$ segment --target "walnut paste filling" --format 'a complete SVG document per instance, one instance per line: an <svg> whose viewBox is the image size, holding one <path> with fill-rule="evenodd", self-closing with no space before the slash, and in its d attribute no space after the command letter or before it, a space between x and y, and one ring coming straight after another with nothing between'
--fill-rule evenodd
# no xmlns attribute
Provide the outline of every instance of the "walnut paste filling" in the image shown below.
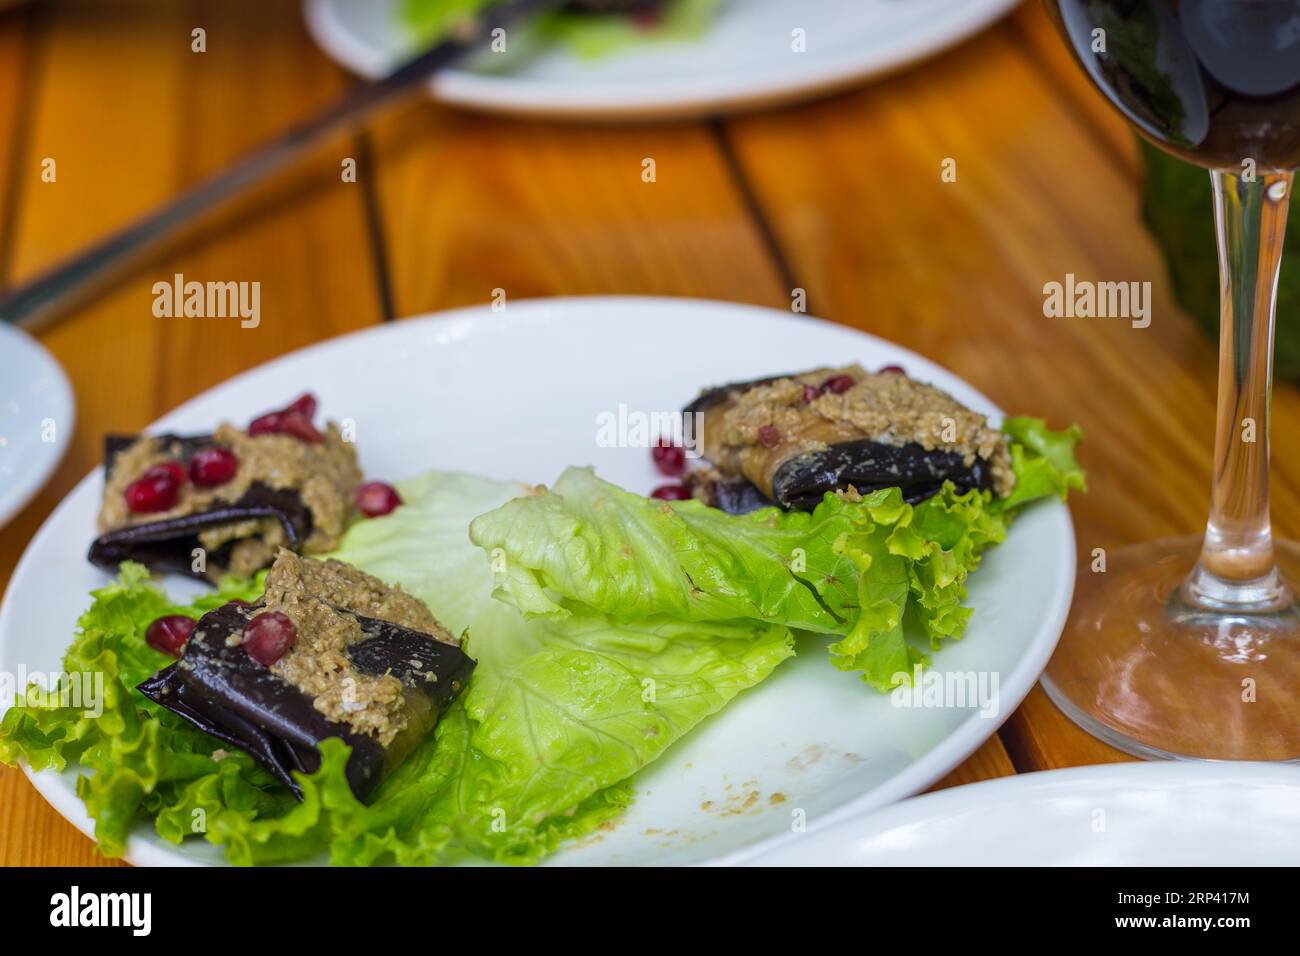
<svg viewBox="0 0 1300 956"><path fill-rule="evenodd" d="M252 434L223 422L206 446L230 451L238 465L231 478L209 488L188 480L181 480L167 506L144 511L132 510L127 493L151 468L179 462L183 467L187 449L181 442L142 436L116 455L106 482L98 523L100 533L196 514L238 501L256 482L275 490L294 490L312 516L312 531L301 547L305 553L319 553L336 548L362 477L354 445L344 441L340 430L332 421L314 442L286 433ZM202 530L197 538L209 555L206 576L215 582L225 572L247 577L270 564L279 546L286 544L283 527L276 519L263 517L225 523ZM231 543L223 562L211 561L211 555Z"/></svg>
<svg viewBox="0 0 1300 956"><path fill-rule="evenodd" d="M986 419L934 386L917 381L900 372L869 373L858 364L841 368L827 368L778 379L729 394L723 404L706 414L702 452L724 476L743 476L770 496L776 470L788 460L805 453L823 450L835 444L864 438L895 446L914 442L925 449L958 452L968 467L980 459L987 463L996 495L1007 496L1015 485L1007 436L989 426Z"/></svg>
<svg viewBox="0 0 1300 956"><path fill-rule="evenodd" d="M394 673L372 674L360 671L347 654L348 648L367 637L355 615L388 622L428 636L442 643L457 647L458 640L441 626L423 602L398 587L390 587L376 578L340 561L303 558L281 549L267 576L263 599L245 610L250 620L266 612L281 612L291 620L297 633L291 646L271 667L273 673L292 684L312 700L314 708L332 721L348 725L356 732L371 735L386 749L407 726L409 711L417 703ZM237 645L242 638L235 633L227 641Z"/></svg>

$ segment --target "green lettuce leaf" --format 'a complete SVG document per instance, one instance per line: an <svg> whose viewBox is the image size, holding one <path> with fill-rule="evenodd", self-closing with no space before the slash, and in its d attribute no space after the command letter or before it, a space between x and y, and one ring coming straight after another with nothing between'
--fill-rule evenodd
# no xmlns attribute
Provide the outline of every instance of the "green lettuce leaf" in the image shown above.
<svg viewBox="0 0 1300 956"><path fill-rule="evenodd" d="M998 500L986 491L958 495L952 486L914 507L905 503L897 487L865 496L830 494L810 513L763 509L744 516L730 515L696 501L667 502L645 498L598 479L590 469L570 468L555 483L476 518L469 529L472 540L491 555L496 579L495 596L534 619L560 620L592 610L625 624L663 615L694 622L744 620L837 635L830 652L837 668L861 672L866 683L885 691L907 679L915 664L927 662L925 651L908 641L907 625L932 648L963 633L971 612L965 605L967 575L977 568L984 549L1004 539L1010 512L1030 501L1083 488L1083 473L1073 455L1080 431L1051 432L1040 420L1021 418L1007 420L1017 485L1011 497Z"/></svg>
<svg viewBox="0 0 1300 956"><path fill-rule="evenodd" d="M89 772L78 779L78 791L96 825L96 839L105 855L121 856L128 833L139 814L153 812L189 782L213 771L212 754L221 744L158 707L134 690L135 685L172 661L144 643L144 630L152 620L165 614L188 614L194 618L234 597L249 598L260 592L260 587L227 579L220 590L188 606L176 606L150 580L142 565L124 564L120 579L95 592L92 606L80 617L77 636L65 655L62 688L70 689L71 675L102 675L102 714L88 714L84 699L41 699L31 694L25 704L8 709L0 723L0 761L11 764L22 756L36 769L62 770L72 762ZM272 778L256 769L250 759L241 754L233 758L254 786L269 786Z"/></svg>
<svg viewBox="0 0 1300 956"><path fill-rule="evenodd" d="M709 28L722 4L722 0L666 0L658 19L648 26L623 13L596 14L561 10L543 14L511 31L511 64L519 51L530 52L543 45L556 44L585 59L600 59L627 47L649 42L673 42L695 39ZM404 0L398 13L404 29L421 43L435 42L445 37L458 21L501 0Z"/></svg>
<svg viewBox="0 0 1300 956"><path fill-rule="evenodd" d="M492 600L489 559L467 539L469 519L527 490L524 486L437 472L398 486L406 504L391 516L361 522L348 532L337 555L405 587L425 600L449 627L468 634L468 650L480 662L467 690L442 718L435 732L383 782L368 806L354 799L344 774L349 749L339 741L325 741L321 769L300 779L305 797L301 804L242 753L226 753L220 743L139 695L133 686L171 660L145 645L144 630L159 614L185 613L195 617L233 597L255 598L261 585L232 582L187 608L174 606L138 565L124 565L119 580L95 593L65 667L105 673L104 714L92 719L73 707L12 707L0 725L0 759L59 769L76 762L86 773L78 784L104 854L121 855L133 824L151 817L159 834L174 843L201 834L239 865L307 860L326 852L335 864L439 864L475 857L527 864L619 817L633 797L629 778L741 691L759 682L793 652L789 629L742 622L694 624L662 617L624 626L589 610L558 621L527 622L513 607Z"/></svg>
<svg viewBox="0 0 1300 956"><path fill-rule="evenodd" d="M631 793L623 783L680 737L743 690L759 682L794 651L789 628L741 621L692 623L662 613L622 624L592 609L579 609L561 619L527 620L511 606L492 599L492 557L472 546L466 531L473 513L494 509L528 488L463 475L435 473L398 485L406 505L390 516L361 523L347 533L337 557L402 586L428 603L451 630L467 635L469 653L480 663L459 707L464 715L439 723L437 757L456 766L407 839L413 844L449 847L507 862L534 862L561 843L608 821L625 807ZM388 781L374 805L380 807L408 788L398 779Z"/></svg>
<svg viewBox="0 0 1300 956"><path fill-rule="evenodd" d="M1010 438L1013 467L1017 480L1010 495L995 502L993 506L998 510L1013 509L1038 498L1057 497L1064 501L1071 490L1086 491L1085 473L1077 461L1075 449L1083 437L1082 429L1076 424L1062 431L1052 431L1041 418L1015 417L1005 420L1002 429Z"/></svg>

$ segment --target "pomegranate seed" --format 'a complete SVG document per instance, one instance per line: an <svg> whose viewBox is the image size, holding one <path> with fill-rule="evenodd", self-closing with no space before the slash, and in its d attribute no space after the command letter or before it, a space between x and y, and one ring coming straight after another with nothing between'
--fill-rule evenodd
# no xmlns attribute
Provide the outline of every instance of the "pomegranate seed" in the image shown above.
<svg viewBox="0 0 1300 956"><path fill-rule="evenodd" d="M905 374L905 369L901 366L892 364L883 366L877 371L880 373Z"/></svg>
<svg viewBox="0 0 1300 956"><path fill-rule="evenodd" d="M803 384L802 398L805 403L809 403L813 401L819 396L820 392L817 388L807 384Z"/></svg>
<svg viewBox="0 0 1300 956"><path fill-rule="evenodd" d="M771 425L763 425L758 430L758 441L764 446L768 448L774 448L781 442L781 435L778 429Z"/></svg>
<svg viewBox="0 0 1300 956"><path fill-rule="evenodd" d="M124 495L129 510L135 513L151 513L165 511L175 506L178 498L180 483L175 479L175 470L162 466L151 468L141 477L127 486Z"/></svg>
<svg viewBox="0 0 1300 956"><path fill-rule="evenodd" d="M158 618L150 623L146 631L145 638L147 644L159 652L179 658L196 625L196 621L188 616L180 615L166 615Z"/></svg>
<svg viewBox="0 0 1300 956"><path fill-rule="evenodd" d="M279 433L282 429L283 412L270 412L255 419L249 424L248 433L254 436L258 435Z"/></svg>
<svg viewBox="0 0 1300 956"><path fill-rule="evenodd" d="M366 483L359 488L356 495L356 503L358 510L368 517L374 517L386 515L390 513L403 503L398 493L392 486L382 482L375 481Z"/></svg>
<svg viewBox="0 0 1300 956"><path fill-rule="evenodd" d="M278 434L286 434L308 443L319 443L324 440L323 436L311 422L317 407L317 401L311 393L305 393L285 408L259 416L250 423L248 430L250 435Z"/></svg>
<svg viewBox="0 0 1300 956"><path fill-rule="evenodd" d="M154 477L164 474L168 476L179 486L183 486L188 476L185 467L181 462L174 460L167 460L149 468L142 477Z"/></svg>
<svg viewBox="0 0 1300 956"><path fill-rule="evenodd" d="M285 654L293 644L296 637L296 628L292 620L284 613L277 611L268 611L254 617L244 629L243 646L246 652L256 661L266 666L271 666Z"/></svg>
<svg viewBox="0 0 1300 956"><path fill-rule="evenodd" d="M680 477L686 470L687 464L685 450L682 446L673 444L667 439L661 438L651 450L652 459L658 471L668 477Z"/></svg>
<svg viewBox="0 0 1300 956"><path fill-rule="evenodd" d="M317 409L317 400L312 393L305 393L284 409L285 412L298 412L305 416L308 420L314 419Z"/></svg>
<svg viewBox="0 0 1300 956"><path fill-rule="evenodd" d="M833 376L825 381L820 389L824 392L830 391L835 394L841 394L847 391L854 386L855 381L849 374Z"/></svg>
<svg viewBox="0 0 1300 956"><path fill-rule="evenodd" d="M676 483L660 485L652 491L650 495L651 498L663 500L690 500L693 496L691 492L684 484Z"/></svg>
<svg viewBox="0 0 1300 956"><path fill-rule="evenodd" d="M297 410L290 410L283 413L280 424L280 431L309 444L324 442L323 435L315 428L310 419Z"/></svg>
<svg viewBox="0 0 1300 956"><path fill-rule="evenodd" d="M202 449L195 454L190 463L190 477L195 485L203 487L212 487L224 484L234 477L238 468L238 459L229 449L218 447Z"/></svg>

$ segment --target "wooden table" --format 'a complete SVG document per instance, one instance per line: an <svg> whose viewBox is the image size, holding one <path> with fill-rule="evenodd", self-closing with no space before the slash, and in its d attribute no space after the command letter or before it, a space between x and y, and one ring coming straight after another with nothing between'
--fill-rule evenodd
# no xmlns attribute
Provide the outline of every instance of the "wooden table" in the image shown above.
<svg viewBox="0 0 1300 956"><path fill-rule="evenodd" d="M53 507L99 460L102 434L144 425L178 403L246 369L314 341L398 317L486 301L499 286L512 297L622 293L705 297L789 308L793 289L806 289L809 312L892 339L945 365L1006 408L1084 426L1091 492L1071 502L1081 553L1155 536L1199 530L1206 514L1214 411L1215 349L1175 306L1158 255L1137 217L1139 161L1132 137L1076 72L1038 5L1030 1L989 31L916 69L820 102L732 119L614 128L485 118L419 102L273 183L40 337L72 378L80 417L71 449L49 486L0 535L0 582ZM312 46L293 2L131 1L111 4L46 2L0 18L0 281L21 281L339 94L352 81ZM1000 731L938 786L1042 769L1128 759L1078 730L1036 688ZM0 864L92 865L107 862L39 797L19 771L0 768ZM262 324L254 333L228 321L158 319L151 314L151 283L174 274L262 281ZM1042 286L1069 273L1101 280L1151 280L1154 322L1141 331L1116 320L1044 318ZM1275 517L1283 534L1300 534L1300 447L1281 441L1274 447ZM1300 416L1300 392L1283 384L1273 404L1279 424ZM191 53L190 30L206 28L208 52ZM359 182L341 182L340 163L356 158ZM57 182L42 182L42 159L56 159ZM657 183L641 181L645 157L656 159ZM956 182L941 180L941 165L956 160Z"/></svg>

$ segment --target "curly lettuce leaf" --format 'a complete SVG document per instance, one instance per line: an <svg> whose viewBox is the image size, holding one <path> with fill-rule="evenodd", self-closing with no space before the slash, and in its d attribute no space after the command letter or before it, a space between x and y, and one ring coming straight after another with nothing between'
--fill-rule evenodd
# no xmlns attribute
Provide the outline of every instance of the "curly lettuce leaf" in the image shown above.
<svg viewBox="0 0 1300 956"><path fill-rule="evenodd" d="M1085 473L1076 458L1075 449L1084 436L1078 424L1057 432L1050 429L1042 419L1027 417L1012 417L1004 422L1002 429L1011 439L1011 448L1016 484L1009 496L993 503L997 510L1013 509L1040 498L1057 497L1065 501L1070 491L1086 491Z"/></svg>
<svg viewBox="0 0 1300 956"><path fill-rule="evenodd" d="M744 516L730 515L697 501L671 502L648 499L601 480L589 469L566 469L551 490L538 489L472 521L470 538L492 556L496 579L494 594L529 618L559 620L591 609L625 624L663 615L694 622L744 620L839 636L830 651L837 668L861 672L864 680L880 690L890 690L927 659L923 650L909 643L907 625L933 649L963 633L972 611L964 605L967 576L978 567L982 551L1004 539L1010 513L1030 501L1083 488L1083 473L1073 455L1080 430L1052 431L1039 419L1017 418L1006 423L1018 485L1006 500L975 490L959 496L949 483L940 493L914 507L905 503L899 488L884 489L868 495L830 494L810 513L763 509Z"/></svg>
<svg viewBox="0 0 1300 956"><path fill-rule="evenodd" d="M139 564L126 563L118 580L93 593L93 605L80 617L76 638L64 657L62 687L69 687L73 674L102 676L102 713L87 713L84 699L29 696L26 702L7 711L0 723L0 761L11 764L22 756L36 769L62 770L72 762L89 772L79 778L77 789L96 825L96 839L105 855L121 856L130 829L139 815L154 812L189 782L213 771L212 755L219 743L148 701L133 689L136 684L172 661L144 643L144 630L153 619L165 614L187 614L195 618L234 597L253 597L261 588L232 580L224 581L221 589L189 606L174 605ZM268 786L271 778L257 770L247 756L234 758L254 785Z"/></svg>
<svg viewBox="0 0 1300 956"><path fill-rule="evenodd" d="M227 753L220 743L139 695L134 685L171 661L144 644L144 630L159 614L185 613L195 617L233 597L254 598L261 585L232 582L187 608L174 606L138 565L124 565L119 580L96 592L65 663L69 671L86 669L105 673L104 711L96 720L72 708L14 707L0 726L0 760L26 759L38 768L81 764L79 787L105 855L122 855L130 829L142 818L153 818L158 834L175 843L201 834L239 865L287 862L328 854L332 863L429 865L481 858L517 863L536 863L557 847L616 820L634 797L628 780L684 734L794 653L788 628L739 622L696 624L665 618L621 625L590 611L559 621L527 622L514 608L493 600L490 562L468 539L467 524L477 512L498 507L527 487L467 476L436 473L398 485L406 504L391 516L361 522L347 533L336 556L394 581L426 600L452 629L468 633L469 652L480 662L470 685L428 738L381 785L368 806L354 799L344 774L349 749L340 741L325 741L319 771L299 778L305 798L300 803L241 752Z"/></svg>

